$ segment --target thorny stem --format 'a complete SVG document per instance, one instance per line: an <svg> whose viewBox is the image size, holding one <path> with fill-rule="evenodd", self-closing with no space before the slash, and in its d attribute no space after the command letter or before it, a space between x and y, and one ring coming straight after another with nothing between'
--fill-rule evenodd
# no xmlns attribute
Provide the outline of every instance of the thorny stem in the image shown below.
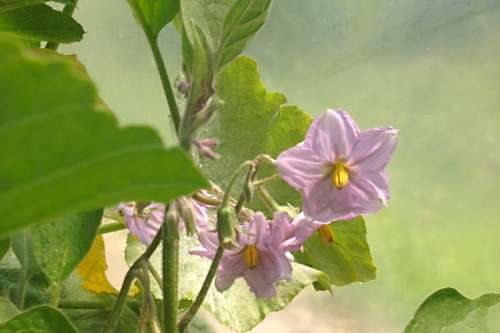
<svg viewBox="0 0 500 333"><path fill-rule="evenodd" d="M153 54L154 59L158 70L163 88L169 107L176 134L178 133L181 117L177 106L164 61L159 48L157 36L154 36L136 0L128 0L129 3L145 34Z"/></svg>
<svg viewBox="0 0 500 333"><path fill-rule="evenodd" d="M199 309L203 302L214 278L219 264L223 254L224 249L220 245L216 252L213 260L203 284L195 300L187 312L181 318L178 325L179 333L184 333L187 327Z"/></svg>
<svg viewBox="0 0 500 333"><path fill-rule="evenodd" d="M74 0L74 4L69 4L65 5L62 11L62 13L63 13L71 17L75 11L78 0ZM61 43L53 42L47 42L47 43L45 46L46 49L51 49L55 51L57 50L60 44Z"/></svg>
<svg viewBox="0 0 500 333"><path fill-rule="evenodd" d="M127 298L128 293L131 285L134 279L137 278L137 274L140 273L141 261L148 261L161 242L162 238L162 231L164 228L164 224L163 224L157 234L153 239L151 243L147 248L145 252L135 261L129 269L126 275L121 289L112 311L101 333L109 333L113 332Z"/></svg>

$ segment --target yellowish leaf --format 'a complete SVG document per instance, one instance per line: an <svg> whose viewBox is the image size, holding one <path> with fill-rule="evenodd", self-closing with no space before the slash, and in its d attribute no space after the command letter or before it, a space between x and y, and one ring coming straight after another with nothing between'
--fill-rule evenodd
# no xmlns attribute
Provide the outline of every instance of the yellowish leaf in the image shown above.
<svg viewBox="0 0 500 333"><path fill-rule="evenodd" d="M90 250L77 267L78 275L83 279L83 287L88 290L98 293L104 292L114 294L118 294L118 292L109 282L105 273L108 267L106 263L104 243L102 235L98 235L95 240Z"/></svg>

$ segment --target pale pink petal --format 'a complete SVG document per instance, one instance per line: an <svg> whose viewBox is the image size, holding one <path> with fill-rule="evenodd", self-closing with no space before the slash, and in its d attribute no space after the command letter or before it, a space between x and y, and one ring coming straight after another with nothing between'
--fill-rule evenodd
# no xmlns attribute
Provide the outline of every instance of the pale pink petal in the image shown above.
<svg viewBox="0 0 500 333"><path fill-rule="evenodd" d="M333 163L340 159L347 159L357 142L357 137L359 133L359 129L351 117L345 112L341 110L332 110L328 109L322 114L315 118L307 133L306 140L306 145L311 148L314 152L324 160Z"/></svg>
<svg viewBox="0 0 500 333"><path fill-rule="evenodd" d="M130 219L126 219L126 226L128 230L138 237L141 242L142 243L148 246L151 243L152 239L150 233L143 220L134 216Z"/></svg>
<svg viewBox="0 0 500 333"><path fill-rule="evenodd" d="M300 190L309 186L323 175L328 168L328 162L322 160L315 156L312 150L308 147L302 144L282 152L278 157L275 164L279 173L284 180L296 189Z"/></svg>
<svg viewBox="0 0 500 333"><path fill-rule="evenodd" d="M358 143L352 152L347 162L350 167L350 169L356 172L361 172L367 170L382 170L387 164L396 146L397 140L397 130L394 130L391 126L386 128L376 128L365 131L360 134Z"/></svg>

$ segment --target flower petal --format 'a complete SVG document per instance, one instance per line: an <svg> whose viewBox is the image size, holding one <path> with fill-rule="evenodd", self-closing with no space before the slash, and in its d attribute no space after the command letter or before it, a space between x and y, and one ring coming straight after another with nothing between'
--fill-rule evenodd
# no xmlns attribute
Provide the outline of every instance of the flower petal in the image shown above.
<svg viewBox="0 0 500 333"><path fill-rule="evenodd" d="M334 110L328 109L322 114L315 118L308 131L306 137L306 145L312 149L317 156L321 157L322 160L334 163L339 159L342 160L347 159L357 143L357 138L359 133L359 129L351 117L345 112L341 110Z"/></svg>
<svg viewBox="0 0 500 333"><path fill-rule="evenodd" d="M364 170L382 170L387 164L396 146L397 140L397 134L398 130L395 130L391 127L381 128L383 127L368 130L361 133L358 138L358 142L351 154L347 162L350 166L350 169L356 172L361 172Z"/></svg>
<svg viewBox="0 0 500 333"><path fill-rule="evenodd" d="M275 164L279 173L284 180L296 189L299 190L310 186L325 173L325 171L328 167L326 162L316 157L310 148L303 144L298 144L300 145L291 148L281 153L276 160Z"/></svg>

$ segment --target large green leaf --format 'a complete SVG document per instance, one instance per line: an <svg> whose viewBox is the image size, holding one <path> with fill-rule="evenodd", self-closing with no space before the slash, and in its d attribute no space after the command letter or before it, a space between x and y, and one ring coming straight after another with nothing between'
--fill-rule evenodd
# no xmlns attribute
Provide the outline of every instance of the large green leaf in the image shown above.
<svg viewBox="0 0 500 333"><path fill-rule="evenodd" d="M80 24L76 22L73 18L44 4L37 4L37 5L0 11L0 32L7 32L22 37L35 40L63 43L70 43L80 41L83 37L84 31Z"/></svg>
<svg viewBox="0 0 500 333"><path fill-rule="evenodd" d="M179 11L180 7L180 0L127 0L130 2L136 2L140 9L141 13L134 13L136 16L141 14L144 18L145 22L149 27L154 37L156 38L163 27L164 27L171 21L172 21ZM139 19L139 25L142 20ZM134 8L133 4L131 8Z"/></svg>
<svg viewBox="0 0 500 333"><path fill-rule="evenodd" d="M55 308L48 306L39 306L28 310L16 316L5 322L0 324L0 332L28 332L51 333L59 333L63 332L68 333L78 333L67 317Z"/></svg>
<svg viewBox="0 0 500 333"><path fill-rule="evenodd" d="M96 210L84 213L74 213L35 227L31 229L31 236L33 253L40 267L44 271L50 282L58 284L65 280L85 256L89 250L94 240L102 218L102 210Z"/></svg>
<svg viewBox="0 0 500 333"><path fill-rule="evenodd" d="M356 282L366 282L376 278L376 268L373 263L366 236L366 228L363 218L359 216L351 220L334 222L329 225L335 236L335 242L325 246L321 240L318 231L313 234L303 247L306 258L304 263L310 265L314 268L325 272L330 278L331 283L337 286L341 286Z"/></svg>
<svg viewBox="0 0 500 333"><path fill-rule="evenodd" d="M216 92L225 102L224 106L216 112L213 120L205 132L203 136L219 140L220 146L213 150L222 157L217 161L203 161L203 170L209 178L224 189L233 173L244 160L254 159L258 154L268 154L275 159L280 152L293 146L304 139L307 130L312 121L311 117L296 107L290 106L285 107L281 106L287 100L281 93L268 93L260 80L255 61L247 57L240 57L230 64L216 79L215 88ZM300 193L280 179L265 187L279 204L289 203L298 207L302 206ZM265 164L259 171L258 177L264 177L276 173L276 168ZM257 210L264 210L265 206L261 201L256 200L251 207ZM241 188L235 185L233 194L237 195Z"/></svg>
<svg viewBox="0 0 500 333"><path fill-rule="evenodd" d="M205 32L209 44L213 51L218 48L223 28L224 20L235 0L183 0L181 3L181 14L186 30L187 36L193 45L194 39L192 28L190 25L191 19Z"/></svg>
<svg viewBox="0 0 500 333"><path fill-rule="evenodd" d="M27 226L44 222L51 218L77 211L86 211L128 200L152 200L165 202L207 186L207 182L194 166L186 154L178 148L166 150L154 129L143 127L119 128L112 114L95 110L96 92L90 81L74 71L67 59L41 58L21 50L17 45L1 42L0 47L0 122L0 156L0 214L10 217L0 224L0 237Z"/></svg>
<svg viewBox="0 0 500 333"><path fill-rule="evenodd" d="M219 72L226 65L240 54L247 46L258 31L265 23L269 14L272 0L237 0L228 13L225 19L219 47L216 56L216 67Z"/></svg>
<svg viewBox="0 0 500 333"><path fill-rule="evenodd" d="M331 292L329 277L323 272L292 262L293 271L291 282L282 282L277 286L278 296L271 301L256 299L255 295L249 291L249 287L242 278L236 280L232 287L223 293L218 292L213 285L206 296L203 306L217 318L223 324L238 332L247 332L263 320L268 313L281 310L286 307L303 288L316 282ZM195 237L181 237L179 250L180 254L179 277L179 295L181 299L194 300L199 291L211 263L210 260L189 254L189 249L198 246L198 242ZM129 236L127 243L126 258L129 265L144 251L144 245ZM161 268L161 251L156 251L150 261L157 270ZM152 290L156 297L161 297L161 291L156 283L152 283Z"/></svg>
<svg viewBox="0 0 500 333"><path fill-rule="evenodd" d="M23 7L34 5L51 1L57 2L65 4L74 4L75 0L0 0L0 11L5 9L9 9Z"/></svg>
<svg viewBox="0 0 500 333"><path fill-rule="evenodd" d="M435 292L426 299L420 306L416 312L414 317L407 326L404 333L426 333L430 332L457 333L492 333L500 331L500 321L499 319L500 309L498 305L500 302L500 294L486 294L472 300L465 297L456 290L452 288L445 288Z"/></svg>
<svg viewBox="0 0 500 333"><path fill-rule="evenodd" d="M19 310L7 299L2 297L0 297L0 323L6 322L7 321L16 315L19 314Z"/></svg>

